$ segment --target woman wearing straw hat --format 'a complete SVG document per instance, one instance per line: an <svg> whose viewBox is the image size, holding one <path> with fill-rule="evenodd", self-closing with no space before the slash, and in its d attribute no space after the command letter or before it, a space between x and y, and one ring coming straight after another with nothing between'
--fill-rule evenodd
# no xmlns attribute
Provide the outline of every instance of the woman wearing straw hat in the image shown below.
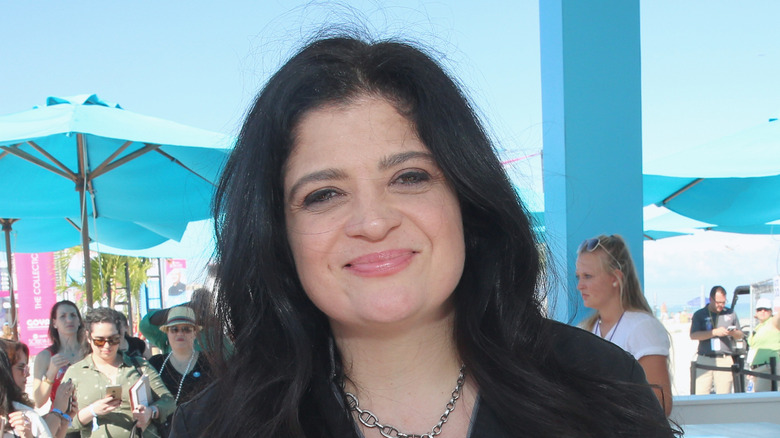
<svg viewBox="0 0 780 438"><path fill-rule="evenodd" d="M187 306L178 306L168 309L164 325L160 325L160 329L167 334L167 342L172 350L167 354L159 354L152 357L148 362L157 369L165 385L174 396L177 404L187 401L201 389L209 380L208 364L205 357L195 350L195 341L202 327L196 323L196 318L193 309Z"/></svg>

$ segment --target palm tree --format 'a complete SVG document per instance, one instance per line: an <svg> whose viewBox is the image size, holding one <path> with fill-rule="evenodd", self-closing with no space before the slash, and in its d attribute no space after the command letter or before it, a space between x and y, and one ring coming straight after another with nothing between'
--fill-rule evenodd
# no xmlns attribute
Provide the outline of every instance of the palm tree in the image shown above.
<svg viewBox="0 0 780 438"><path fill-rule="evenodd" d="M129 306L132 299L138 300L140 288L147 280L147 270L153 265L149 259L100 253L97 257L91 259L93 293L93 297L85 297L87 308L91 307L93 301L101 302L105 299L110 307L114 307L122 297ZM70 287L77 287L83 291L85 287L83 280L69 278L67 272L69 264L73 256L81 252L81 245L56 252L55 257L55 268L59 293ZM127 293L128 289L131 293Z"/></svg>
<svg viewBox="0 0 780 438"><path fill-rule="evenodd" d="M147 281L147 271L151 266L151 261L145 258L141 258L108 254L100 254L95 258L91 260L92 268L93 300L101 300L105 296L109 306L113 308L117 301L117 295L122 289L128 304L132 298L138 299L138 295L141 285ZM131 293L127 293L128 289Z"/></svg>

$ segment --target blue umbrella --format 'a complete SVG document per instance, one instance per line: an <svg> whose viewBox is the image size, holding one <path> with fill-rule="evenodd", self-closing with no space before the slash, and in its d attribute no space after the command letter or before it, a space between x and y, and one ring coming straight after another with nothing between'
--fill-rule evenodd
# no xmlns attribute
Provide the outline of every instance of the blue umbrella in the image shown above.
<svg viewBox="0 0 780 438"><path fill-rule="evenodd" d="M710 224L717 230L772 230L767 224L780 219L780 129L778 120L771 118L769 122L697 147L685 150L646 165L644 171L644 204L663 206L684 216Z"/></svg>
<svg viewBox="0 0 780 438"><path fill-rule="evenodd" d="M8 195L0 204L0 217L33 221L58 219L66 223L50 233L60 239L75 226L80 230L82 247L87 248L90 240L107 238L115 246L142 247L181 237L189 221L207 218L215 183L233 140L224 135L134 113L92 95L69 98L49 97L45 106L0 117L0 183ZM91 305L91 285L87 282L88 305Z"/></svg>

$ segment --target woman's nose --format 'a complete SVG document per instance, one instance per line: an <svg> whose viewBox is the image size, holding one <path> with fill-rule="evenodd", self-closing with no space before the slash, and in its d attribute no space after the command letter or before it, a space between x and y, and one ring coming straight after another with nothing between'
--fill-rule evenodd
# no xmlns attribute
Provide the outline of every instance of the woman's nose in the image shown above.
<svg viewBox="0 0 780 438"><path fill-rule="evenodd" d="M370 240L381 240L393 229L397 227L401 224L401 214L396 207L391 204L384 196L367 196L358 199L352 206L353 210L350 218L346 226L346 233L351 237L361 237Z"/></svg>

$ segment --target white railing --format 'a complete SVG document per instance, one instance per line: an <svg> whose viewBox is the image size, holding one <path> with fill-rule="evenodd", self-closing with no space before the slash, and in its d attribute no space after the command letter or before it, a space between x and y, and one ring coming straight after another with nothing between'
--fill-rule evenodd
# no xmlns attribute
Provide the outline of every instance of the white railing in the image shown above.
<svg viewBox="0 0 780 438"><path fill-rule="evenodd" d="M763 392L759 393L745 393L680 396L674 397L673 409L670 418L681 425L692 424L758 423L771 423L780 425L780 392Z"/></svg>

